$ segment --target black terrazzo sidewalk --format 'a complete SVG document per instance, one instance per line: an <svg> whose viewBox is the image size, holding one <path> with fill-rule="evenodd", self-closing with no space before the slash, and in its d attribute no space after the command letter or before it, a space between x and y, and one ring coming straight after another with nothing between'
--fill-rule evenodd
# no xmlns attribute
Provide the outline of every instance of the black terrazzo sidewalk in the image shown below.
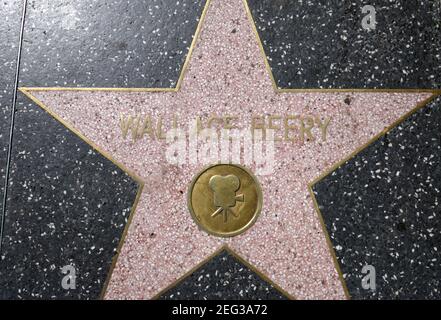
<svg viewBox="0 0 441 320"><path fill-rule="evenodd" d="M159 299L172 300L273 300L287 299L287 297L249 268L227 251L223 250L187 277L159 297Z"/></svg>
<svg viewBox="0 0 441 320"><path fill-rule="evenodd" d="M17 127L14 138L14 153L11 166L11 176L3 245L0 263L0 299L95 299L99 298L110 269L112 259L115 255L140 185L118 167L95 151L86 143L22 94L19 94L16 119ZM66 276L62 272L62 268L70 265L76 268L76 290L65 290L62 286L62 279Z"/></svg>
<svg viewBox="0 0 441 320"><path fill-rule="evenodd" d="M2 18L0 20L0 107L0 200L2 203L4 195L5 175L10 133L10 120L13 101L17 63L22 9L22 0L3 0L0 9L0 14ZM0 204L0 217L3 210L1 202Z"/></svg>
<svg viewBox="0 0 441 320"><path fill-rule="evenodd" d="M441 127L441 97L438 98L416 113L385 136L371 145L313 187L328 232L332 242L350 294L354 299L441 299ZM376 268L376 291L362 289L361 280L365 275L361 270L366 264Z"/></svg>
<svg viewBox="0 0 441 320"><path fill-rule="evenodd" d="M248 0L255 21L278 86L282 88L307 89L430 89L441 88L441 3L437 0L399 0L395 1L373 0L368 2L359 0ZM375 30L367 30L362 27L363 18L367 15L361 11L366 4L375 7L377 24Z"/></svg>
<svg viewBox="0 0 441 320"><path fill-rule="evenodd" d="M166 88L175 87L206 0L194 0L166 1L158 0L105 1L93 0L67 1L63 0L39 1L29 1L26 19L21 68L20 87L73 87Z"/></svg>

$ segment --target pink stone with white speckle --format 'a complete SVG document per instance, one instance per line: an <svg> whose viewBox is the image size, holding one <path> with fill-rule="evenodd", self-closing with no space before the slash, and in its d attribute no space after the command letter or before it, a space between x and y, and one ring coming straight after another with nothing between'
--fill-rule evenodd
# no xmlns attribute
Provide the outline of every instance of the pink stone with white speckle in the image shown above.
<svg viewBox="0 0 441 320"><path fill-rule="evenodd" d="M379 93L275 93L273 86L242 1L238 0L212 0L197 44L179 92L42 92L33 92L46 106L143 179L145 184L136 212L107 290L106 299L141 299L152 298L225 243L279 286L298 299L344 299L345 295L307 188L308 184L335 163L343 159L430 95L429 94ZM134 142L129 138L123 139L119 125L120 113L152 115L152 119L172 119L176 114L180 125L184 126L197 115L205 121L213 114L238 116L241 126L249 126L252 115L291 114L330 117L331 121L326 142L319 139L308 142L278 142L273 174L258 177L263 190L264 204L262 213L255 225L243 234L227 240L211 236L198 229L187 210L186 193L190 181L203 165L190 165L176 166L168 164L165 158L166 142L145 138ZM349 96L351 101L349 105L343 101Z"/></svg>

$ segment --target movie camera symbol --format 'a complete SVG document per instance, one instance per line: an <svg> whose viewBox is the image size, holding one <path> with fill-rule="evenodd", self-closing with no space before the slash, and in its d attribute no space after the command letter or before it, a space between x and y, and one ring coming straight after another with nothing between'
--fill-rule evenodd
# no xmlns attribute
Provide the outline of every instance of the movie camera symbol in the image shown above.
<svg viewBox="0 0 441 320"><path fill-rule="evenodd" d="M244 194L236 195L236 193L240 187L240 181L238 177L234 175L230 175L226 176L214 175L209 181L209 185L212 190L214 194L214 206L219 208L211 214L213 218L220 214L223 214L223 220L225 224L228 220L228 213L230 213L236 218L238 218L238 214L236 214L231 208L235 207L237 202L244 202Z"/></svg>

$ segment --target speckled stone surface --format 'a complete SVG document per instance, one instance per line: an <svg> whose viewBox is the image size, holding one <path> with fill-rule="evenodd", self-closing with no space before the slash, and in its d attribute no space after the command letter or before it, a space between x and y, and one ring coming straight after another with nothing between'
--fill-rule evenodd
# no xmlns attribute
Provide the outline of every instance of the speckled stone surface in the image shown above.
<svg viewBox="0 0 441 320"><path fill-rule="evenodd" d="M334 164L341 160L428 97L429 93L339 93L335 94L315 93L275 93L243 2L239 0L212 0L181 88L178 92L62 92L32 91L33 95L44 102L46 106L144 180L145 186L105 298L116 299L150 299L170 285L225 244L288 293L299 299L343 299L345 296L308 189L308 184ZM187 209L186 190L193 177L206 163L178 165L169 164L165 158L166 141L145 137L134 142L130 138L124 139L120 127L120 113L127 115L151 115L156 123L161 115L166 131L170 126L172 116L177 114L179 126L184 127L198 115L205 124L211 114L238 116L237 124L242 128L249 127L252 115L294 114L332 118L326 142L317 137L308 141L284 142L277 144L273 173L269 175L257 175L263 190L264 206L259 219L247 232L230 239L216 238L198 229ZM252 165L248 168L255 172L256 166Z"/></svg>
<svg viewBox="0 0 441 320"><path fill-rule="evenodd" d="M389 88L441 88L441 3L437 0L418 1L414 0L382 1L340 0L248 0L279 88ZM362 20L367 14L361 13L364 5L371 5L375 7L377 24L375 30L365 30L362 26Z"/></svg>
<svg viewBox="0 0 441 320"><path fill-rule="evenodd" d="M93 150L89 145L72 133L22 94L20 94L17 107L14 152L11 168L11 182L8 201L3 250L0 261L0 299L50 299L55 298L94 299L99 297L137 192L138 184L118 167ZM63 277L62 268L69 264L76 268L76 289L67 291L61 285Z"/></svg>
<svg viewBox="0 0 441 320"><path fill-rule="evenodd" d="M257 300L288 299L283 294L245 265L230 253L224 250L208 261L202 266L181 281L179 284L163 293L158 299L176 300L174 299L194 300L216 300L220 299L225 300Z"/></svg>
<svg viewBox="0 0 441 320"><path fill-rule="evenodd" d="M205 2L204 0L189 0L173 1L153 0L145 1L141 0L109 1L91 0L71 1L61 0L41 1L29 0L25 29L20 82L20 86L55 87L171 87L175 86Z"/></svg>
<svg viewBox="0 0 441 320"><path fill-rule="evenodd" d="M0 201L3 201L5 178L5 168L7 160L7 151L9 144L10 120L12 103L15 84L16 62L17 61L22 5L22 0L6 0L1 2L0 11L0 66ZM2 213L2 206L0 203L0 216Z"/></svg>
<svg viewBox="0 0 441 320"><path fill-rule="evenodd" d="M441 206L441 96L414 114L384 137L377 141L319 183L315 185L314 190L341 267L351 296L356 299L441 299ZM360 270L366 265L373 265L376 270L377 286L376 291L366 290L361 287L361 278L365 276Z"/></svg>

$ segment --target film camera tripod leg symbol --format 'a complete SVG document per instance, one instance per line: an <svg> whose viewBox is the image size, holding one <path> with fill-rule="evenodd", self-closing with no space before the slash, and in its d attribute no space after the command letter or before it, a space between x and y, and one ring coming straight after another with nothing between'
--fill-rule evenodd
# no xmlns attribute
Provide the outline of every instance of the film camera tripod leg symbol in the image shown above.
<svg viewBox="0 0 441 320"><path fill-rule="evenodd" d="M240 181L238 177L233 175L224 176L216 175L211 177L209 181L209 185L212 190L214 194L214 206L218 208L211 215L213 218L222 213L223 217L224 223L227 223L228 219L228 213L230 213L236 218L239 216L231 209L235 206L237 202L244 202L244 194L236 195L236 193L240 187Z"/></svg>

